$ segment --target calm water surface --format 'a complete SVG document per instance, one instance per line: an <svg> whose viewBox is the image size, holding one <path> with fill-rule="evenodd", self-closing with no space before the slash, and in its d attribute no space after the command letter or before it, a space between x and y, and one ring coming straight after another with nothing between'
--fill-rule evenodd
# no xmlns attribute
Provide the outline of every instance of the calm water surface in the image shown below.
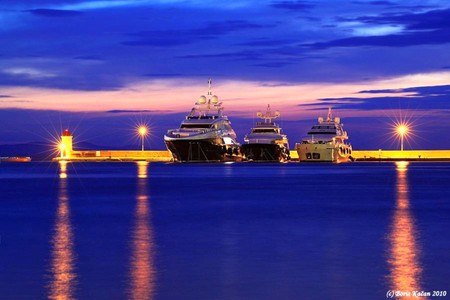
<svg viewBox="0 0 450 300"><path fill-rule="evenodd" d="M358 163L334 165L328 164L244 164L82 163L56 163L0 164L0 299L318 299L385 299L387 290L412 291L450 290L450 163Z"/></svg>

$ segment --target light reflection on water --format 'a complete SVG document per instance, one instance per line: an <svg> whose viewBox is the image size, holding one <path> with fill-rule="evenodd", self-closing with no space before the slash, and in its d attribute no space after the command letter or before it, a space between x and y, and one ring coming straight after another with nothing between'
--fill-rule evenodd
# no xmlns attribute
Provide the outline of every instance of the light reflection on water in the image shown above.
<svg viewBox="0 0 450 300"><path fill-rule="evenodd" d="M411 292L421 290L420 282L422 270L420 266L419 255L419 251L417 243L418 234L414 224L414 219L410 211L409 192L409 188L407 175L408 171L408 162L396 162L397 179L396 188L396 207L392 223L392 228L389 236L390 244L390 255L389 259L390 271L390 281L392 290L396 291ZM401 299L417 299L412 296L410 298L406 296Z"/></svg>
<svg viewBox="0 0 450 300"><path fill-rule="evenodd" d="M148 162L137 162L137 191L134 228L132 238L132 251L130 273L131 284L129 294L132 299L152 299L154 295L155 285L155 279L156 271L154 266L153 249L153 231L149 224L151 216L149 207L148 186L147 178L148 176Z"/></svg>
<svg viewBox="0 0 450 300"><path fill-rule="evenodd" d="M62 160L59 164L60 168L58 200L58 205L56 215L55 228L53 238L51 243L52 247L51 264L51 280L49 288L49 299L74 299L74 293L75 285L77 277L75 271L75 259L73 249L73 235L70 217L70 211L67 182L67 163Z"/></svg>

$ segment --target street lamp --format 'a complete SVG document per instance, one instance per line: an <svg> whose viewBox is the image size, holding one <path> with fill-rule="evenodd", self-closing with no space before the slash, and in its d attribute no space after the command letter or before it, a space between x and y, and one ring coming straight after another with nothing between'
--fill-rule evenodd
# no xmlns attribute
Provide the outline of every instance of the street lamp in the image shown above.
<svg viewBox="0 0 450 300"><path fill-rule="evenodd" d="M138 129L139 134L141 137L141 150L144 151L144 141L146 134L147 136L148 131L147 127L143 126L140 126Z"/></svg>
<svg viewBox="0 0 450 300"><path fill-rule="evenodd" d="M397 126L397 133L400 137L401 143L401 151L405 150L404 149L404 136L408 133L408 129L407 125L403 124L401 124Z"/></svg>

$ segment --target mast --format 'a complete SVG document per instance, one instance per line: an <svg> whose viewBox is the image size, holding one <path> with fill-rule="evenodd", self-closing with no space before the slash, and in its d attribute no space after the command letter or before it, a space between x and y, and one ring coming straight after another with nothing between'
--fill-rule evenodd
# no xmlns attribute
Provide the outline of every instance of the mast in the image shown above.
<svg viewBox="0 0 450 300"><path fill-rule="evenodd" d="M331 122L332 120L332 109L330 105L328 109L327 122Z"/></svg>
<svg viewBox="0 0 450 300"><path fill-rule="evenodd" d="M210 77L208 80L208 94L206 95L211 96L212 96L212 88L211 90L212 81Z"/></svg>
<svg viewBox="0 0 450 300"><path fill-rule="evenodd" d="M279 118L280 114L277 110L273 116L271 112L270 104L268 104L266 111L266 112L264 115L260 112L257 113L257 117L264 120L265 123L271 123L273 119Z"/></svg>

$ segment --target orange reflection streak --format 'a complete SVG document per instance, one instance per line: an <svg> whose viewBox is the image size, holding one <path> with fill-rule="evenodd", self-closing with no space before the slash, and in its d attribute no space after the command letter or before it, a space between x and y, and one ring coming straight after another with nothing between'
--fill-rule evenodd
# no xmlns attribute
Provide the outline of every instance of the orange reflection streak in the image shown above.
<svg viewBox="0 0 450 300"><path fill-rule="evenodd" d="M73 238L72 230L70 220L70 213L69 200L67 192L67 183L66 162L60 162L60 175L58 201L58 206L56 218L54 236L52 242L52 262L51 266L52 280L50 284L50 290L49 299L74 299L74 287L76 279L76 275L74 269Z"/></svg>
<svg viewBox="0 0 450 300"><path fill-rule="evenodd" d="M391 245L389 262L390 268L390 278L393 291L411 292L411 297L405 296L401 299L418 299L412 295L412 291L420 291L420 279L422 270L419 264L419 257L416 239L417 234L414 225L413 218L409 209L409 196L407 176L407 172L408 162L396 162L397 178L397 196L396 209L393 220L392 230L389 237Z"/></svg>
<svg viewBox="0 0 450 300"><path fill-rule="evenodd" d="M67 162L65 161L59 161L60 168L60 172L59 176L62 180L63 179L67 178Z"/></svg>
<svg viewBox="0 0 450 300"><path fill-rule="evenodd" d="M133 252L131 260L131 284L130 295L132 299L152 299L154 294L155 271L153 263L152 248L153 250L153 234L149 224L151 216L148 203L149 198L147 194L147 176L148 162L137 162L138 169L137 204L135 214L135 225L133 235Z"/></svg>

